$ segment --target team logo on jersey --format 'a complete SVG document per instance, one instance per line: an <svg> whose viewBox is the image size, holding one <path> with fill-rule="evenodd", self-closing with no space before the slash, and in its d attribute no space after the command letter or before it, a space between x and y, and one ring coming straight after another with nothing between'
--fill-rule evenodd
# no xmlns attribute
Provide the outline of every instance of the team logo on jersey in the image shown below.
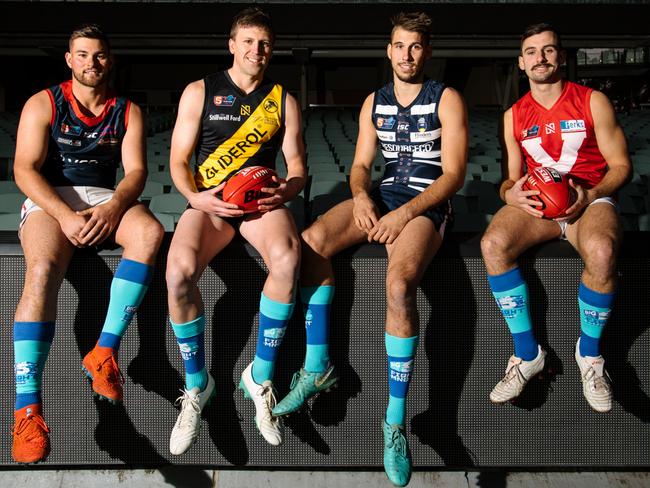
<svg viewBox="0 0 650 488"><path fill-rule="evenodd" d="M263 106L264 110L265 110L270 113L274 113L278 111L278 103L271 99L267 99L266 101L265 99Z"/></svg>
<svg viewBox="0 0 650 488"><path fill-rule="evenodd" d="M236 99L233 95L229 95L225 96L221 95L216 95L218 96L214 96L213 100L215 105L221 107L232 107Z"/></svg>
<svg viewBox="0 0 650 488"><path fill-rule="evenodd" d="M554 134L556 131L555 124L554 122L552 123L545 124L545 133L548 134Z"/></svg>
<svg viewBox="0 0 650 488"><path fill-rule="evenodd" d="M80 147L81 145L81 140L70 139L68 138L58 137L57 140L58 143L72 146L76 147Z"/></svg>
<svg viewBox="0 0 650 488"><path fill-rule="evenodd" d="M585 131L586 129L584 120L560 120L560 129L562 133L567 132Z"/></svg>
<svg viewBox="0 0 650 488"><path fill-rule="evenodd" d="M77 135L81 135L82 130L81 127L77 126L73 126L63 123L61 125L61 130L62 134Z"/></svg>
<svg viewBox="0 0 650 488"><path fill-rule="evenodd" d="M417 122L417 127L419 132L425 132L427 129L427 125L426 121L424 117L420 117Z"/></svg>
<svg viewBox="0 0 650 488"><path fill-rule="evenodd" d="M396 118L392 116L388 118L378 117L377 120L377 128L380 128L391 129L395 126Z"/></svg>
<svg viewBox="0 0 650 488"><path fill-rule="evenodd" d="M408 122L398 122L397 127L397 132L400 133L406 133L410 130L409 129L410 126Z"/></svg>
<svg viewBox="0 0 650 488"><path fill-rule="evenodd" d="M522 131L522 138L524 139L530 137L537 137L537 136L539 132L539 125L535 125L531 127Z"/></svg>
<svg viewBox="0 0 650 488"><path fill-rule="evenodd" d="M243 116L250 116L251 112L251 106L249 105L241 105L240 108L240 114Z"/></svg>

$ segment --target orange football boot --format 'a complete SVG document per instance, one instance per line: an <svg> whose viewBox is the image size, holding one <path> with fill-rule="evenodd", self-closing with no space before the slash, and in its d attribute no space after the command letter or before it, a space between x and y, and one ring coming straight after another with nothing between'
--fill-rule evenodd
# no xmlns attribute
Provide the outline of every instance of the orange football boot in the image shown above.
<svg viewBox="0 0 650 488"><path fill-rule="evenodd" d="M12 456L15 461L19 463L34 463L44 460L50 452L49 430L41 414L41 404L32 404L15 411L15 424L13 430L13 437Z"/></svg>
<svg viewBox="0 0 650 488"><path fill-rule="evenodd" d="M108 400L109 402L114 404L123 400L123 388L124 378L117 363L116 358L113 354L102 354L96 347L85 356L82 362L82 368L86 374L92 381L92 386L94 393L102 399Z"/></svg>

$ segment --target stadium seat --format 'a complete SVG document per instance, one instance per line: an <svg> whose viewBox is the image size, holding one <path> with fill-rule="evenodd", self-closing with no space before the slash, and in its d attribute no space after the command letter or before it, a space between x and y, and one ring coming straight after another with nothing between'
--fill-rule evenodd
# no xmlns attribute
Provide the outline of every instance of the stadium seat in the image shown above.
<svg viewBox="0 0 650 488"><path fill-rule="evenodd" d="M26 198L24 194L18 193L4 193L0 195L0 213L6 214L7 213L13 213L20 212L21 207Z"/></svg>
<svg viewBox="0 0 650 488"><path fill-rule="evenodd" d="M324 195L340 195L344 198L349 198L351 195L349 187L346 182L338 181L318 181L313 181L310 186L309 195L310 200L312 200L316 197Z"/></svg>
<svg viewBox="0 0 650 488"><path fill-rule="evenodd" d="M0 231L17 231L19 227L20 221L20 213L8 213L6 214L0 214Z"/></svg>
<svg viewBox="0 0 650 488"><path fill-rule="evenodd" d="M20 190L14 181L9 181L3 180L1 181L0 182L0 194L14 193L18 193L21 191Z"/></svg>
<svg viewBox="0 0 650 488"><path fill-rule="evenodd" d="M154 212L153 214L157 220L161 223L166 233L167 232L174 232L176 220L175 215L167 213Z"/></svg>
<svg viewBox="0 0 650 488"><path fill-rule="evenodd" d="M179 193L171 193L167 194L164 194L153 196L150 201L149 208L153 213L163 213L172 214L179 217L184 211L187 205L187 201L183 195Z"/></svg>
<svg viewBox="0 0 650 488"><path fill-rule="evenodd" d="M173 186L173 183L170 172L166 171L160 171L158 172L153 172L149 173L148 177L148 181L158 182L166 186Z"/></svg>
<svg viewBox="0 0 650 488"><path fill-rule="evenodd" d="M164 185L161 183L153 181L146 181L143 191L140 197L141 200L149 200L156 195L160 195L164 193Z"/></svg>
<svg viewBox="0 0 650 488"><path fill-rule="evenodd" d="M492 214L476 213L455 214L452 230L455 232L477 232L485 230L492 218Z"/></svg>

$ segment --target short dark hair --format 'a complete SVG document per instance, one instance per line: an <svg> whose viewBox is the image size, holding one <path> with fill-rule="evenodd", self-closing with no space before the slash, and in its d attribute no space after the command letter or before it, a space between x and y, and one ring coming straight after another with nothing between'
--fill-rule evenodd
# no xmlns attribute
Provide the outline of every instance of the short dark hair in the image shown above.
<svg viewBox="0 0 650 488"><path fill-rule="evenodd" d="M87 24L83 24L74 29L71 34L69 40L69 48L71 48L72 43L75 39L82 38L98 39L104 44L108 54L110 51L110 43L108 38L99 25L92 23Z"/></svg>
<svg viewBox="0 0 650 488"><path fill-rule="evenodd" d="M424 39L425 44L428 45L432 34L432 19L424 12L401 12L391 17L391 22L393 26L391 33L391 40L396 29L401 28L407 31L414 32L421 34Z"/></svg>
<svg viewBox="0 0 650 488"><path fill-rule="evenodd" d="M236 14L233 20L230 32L230 38L234 39L236 35L237 31L240 27L257 27L266 30L271 36L272 43L275 39L275 32L273 28L270 16L267 13L256 7L248 7Z"/></svg>
<svg viewBox="0 0 650 488"><path fill-rule="evenodd" d="M520 48L523 47L524 41L528 38L543 32L552 32L555 36L557 40L557 45L558 49L562 49L562 43L561 38L558 32L550 23L542 22L543 23L538 23L527 26L522 35L520 41Z"/></svg>

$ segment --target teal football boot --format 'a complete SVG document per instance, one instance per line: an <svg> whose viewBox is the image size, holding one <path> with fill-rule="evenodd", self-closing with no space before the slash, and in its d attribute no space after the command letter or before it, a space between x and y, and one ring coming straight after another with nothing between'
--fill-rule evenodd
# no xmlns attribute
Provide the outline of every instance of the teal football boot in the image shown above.
<svg viewBox="0 0 650 488"><path fill-rule="evenodd" d="M336 385L338 378L334 373L334 365L329 365L328 369L324 372L308 372L302 369L294 374L291 384L289 393L274 407L272 412L273 416L283 416L294 412L300 409L308 399L323 391L328 391Z"/></svg>
<svg viewBox="0 0 650 488"><path fill-rule="evenodd" d="M384 444L384 466L385 472L388 478L395 486L404 487L409 483L411 475L411 459L410 452L403 425L390 425L384 420L383 424Z"/></svg>

